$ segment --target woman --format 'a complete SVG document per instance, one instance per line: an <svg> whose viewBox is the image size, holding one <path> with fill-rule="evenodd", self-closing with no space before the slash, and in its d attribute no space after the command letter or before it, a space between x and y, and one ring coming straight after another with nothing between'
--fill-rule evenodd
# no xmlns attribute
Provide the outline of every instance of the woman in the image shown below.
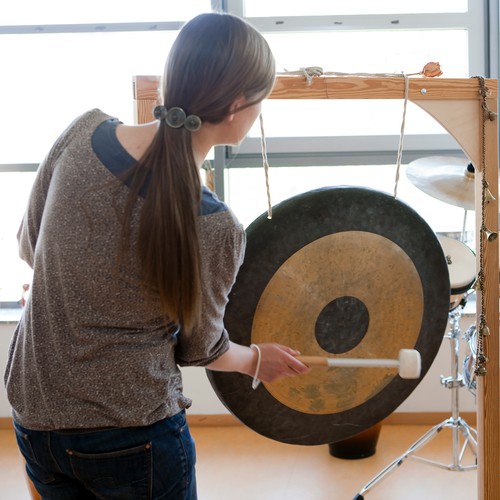
<svg viewBox="0 0 500 500"><path fill-rule="evenodd" d="M156 120L143 126L128 126L96 109L76 119L60 137L40 167L18 236L21 256L34 268L31 294L13 338L5 378L19 445L27 463L27 473L43 498L196 499L195 452L184 415L191 402L183 393L179 366L200 365L214 370L237 371L267 382L309 371L295 356L299 353L290 348L269 342L252 348L231 343L223 324L224 307L244 254L245 232L230 210L200 183L199 170L212 145L240 143L259 114L261 103L273 86L275 72L273 56L262 36L241 19L225 14L203 14L187 23L178 35L166 62L162 105L155 109Z"/></svg>

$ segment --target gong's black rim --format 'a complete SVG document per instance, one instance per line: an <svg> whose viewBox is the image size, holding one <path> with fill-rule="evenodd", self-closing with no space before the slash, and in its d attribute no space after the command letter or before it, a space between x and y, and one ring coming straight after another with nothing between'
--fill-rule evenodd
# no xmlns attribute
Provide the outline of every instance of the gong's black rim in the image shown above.
<svg viewBox="0 0 500 500"><path fill-rule="evenodd" d="M258 302L269 281L284 261L307 244L330 234L347 231L363 231L378 234L391 240L405 252L414 264L422 284L424 304L421 330L414 348L420 352L422 361L421 377L416 380L404 380L396 375L384 389L362 404L346 411L324 415L309 414L297 411L279 402L261 385L254 392L249 378L240 374L207 371L210 382L219 398L232 414L259 434L284 443L310 445L330 443L348 438L372 426L393 412L413 391L429 369L440 347L448 319L450 286L447 266L440 243L428 224L411 208L385 193L357 187L329 187L308 192L286 200L273 208L273 217L270 221L264 213L247 228L247 246L245 259L231 293L225 315L225 325L232 341L245 345L251 344L252 322Z"/></svg>

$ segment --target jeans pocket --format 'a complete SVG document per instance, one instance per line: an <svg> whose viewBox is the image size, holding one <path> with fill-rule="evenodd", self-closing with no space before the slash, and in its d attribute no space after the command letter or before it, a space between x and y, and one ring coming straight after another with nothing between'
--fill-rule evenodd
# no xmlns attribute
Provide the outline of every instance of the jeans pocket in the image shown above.
<svg viewBox="0 0 500 500"><path fill-rule="evenodd" d="M142 445L117 451L101 453L83 453L69 448L67 452L72 470L75 476L86 488L94 493L99 498L126 500L150 500L152 496L152 459L151 442Z"/></svg>
<svg viewBox="0 0 500 500"><path fill-rule="evenodd" d="M18 424L14 422L14 426L17 444L20 451L26 463L26 470L30 478L34 481L38 481L44 484L49 484L55 480L55 476L37 457L34 450L37 444L31 441L37 440L40 445L38 448L41 453L41 459L48 451L43 449L44 437L45 433L38 431L29 431Z"/></svg>

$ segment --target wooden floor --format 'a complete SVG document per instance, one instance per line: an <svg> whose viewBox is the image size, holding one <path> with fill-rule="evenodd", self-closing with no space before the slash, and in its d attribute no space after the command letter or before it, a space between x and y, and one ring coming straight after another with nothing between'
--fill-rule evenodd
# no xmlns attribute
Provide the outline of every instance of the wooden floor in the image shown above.
<svg viewBox="0 0 500 500"><path fill-rule="evenodd" d="M203 427L193 426L191 430L197 444L197 469L199 500L351 500L369 482L387 466L400 456L406 453L409 447L423 436L432 427L420 425L383 425L375 454L368 458L353 460L340 459L331 456L327 445L309 447L283 444L263 437L243 426L218 427ZM409 458L364 494L365 500L393 500L397 499L414 500L469 500L477 498L476 471L449 470ZM0 499L5 500L29 500L30 496L23 475L22 464L17 451L12 430L0 430ZM446 428L421 448L417 455L446 465L453 464L453 439L451 429ZM463 466L473 464L474 458L468 450L458 464Z"/></svg>

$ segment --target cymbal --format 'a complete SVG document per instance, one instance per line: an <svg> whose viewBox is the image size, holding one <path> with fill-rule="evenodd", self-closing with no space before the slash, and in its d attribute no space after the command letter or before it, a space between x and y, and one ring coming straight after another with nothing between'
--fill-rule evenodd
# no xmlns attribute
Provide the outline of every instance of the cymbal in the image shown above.
<svg viewBox="0 0 500 500"><path fill-rule="evenodd" d="M408 165L407 172L407 177L417 188L435 198L450 204L469 210L475 210L474 166L465 158L440 156L434 156L415 160Z"/></svg>

